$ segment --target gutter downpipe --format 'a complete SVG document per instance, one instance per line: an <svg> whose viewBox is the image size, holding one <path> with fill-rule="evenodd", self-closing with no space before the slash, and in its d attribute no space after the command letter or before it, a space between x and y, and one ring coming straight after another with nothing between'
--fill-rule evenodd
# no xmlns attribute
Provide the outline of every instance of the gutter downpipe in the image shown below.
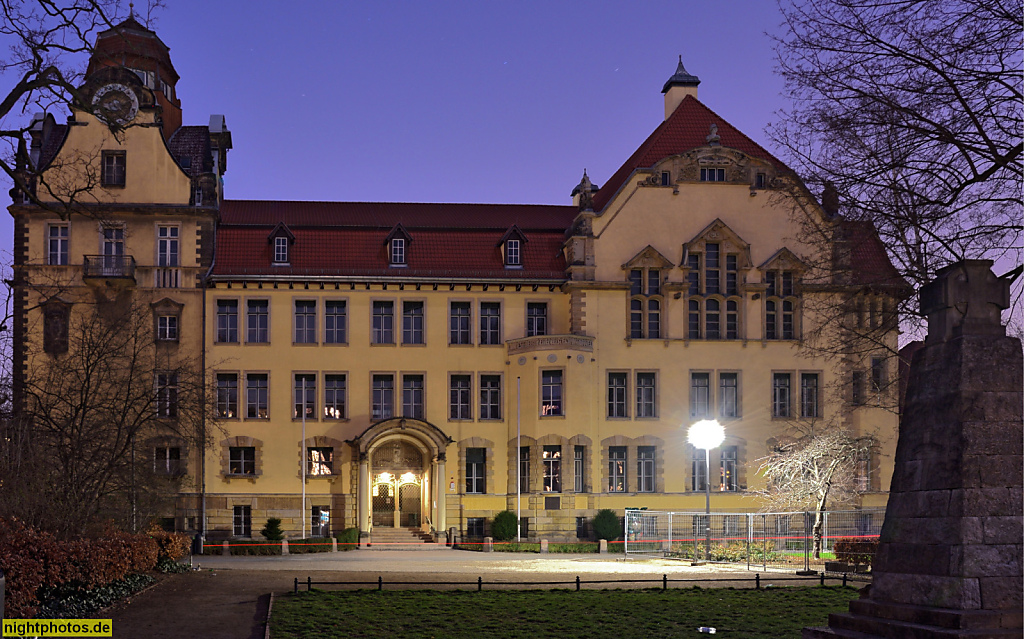
<svg viewBox="0 0 1024 639"><path fill-rule="evenodd" d="M206 340L207 328L207 298L206 291L208 282L216 263L217 228L219 221L219 205L222 200L218 195L218 206L216 218L213 225L212 234L213 249L210 267L201 279L201 308L202 320L201 337L202 341L201 356L201 391L200 458L200 504L199 533L205 544L206 522L206 454L207 386L206 364L207 344Z"/></svg>

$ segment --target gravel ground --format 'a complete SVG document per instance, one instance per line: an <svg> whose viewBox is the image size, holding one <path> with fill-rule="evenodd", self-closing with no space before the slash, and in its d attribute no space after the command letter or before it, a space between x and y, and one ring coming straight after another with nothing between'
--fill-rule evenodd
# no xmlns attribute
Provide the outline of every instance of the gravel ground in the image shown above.
<svg viewBox="0 0 1024 639"><path fill-rule="evenodd" d="M617 555L548 555L474 552L450 550L418 551L381 551L360 550L341 553L325 553L280 557L208 556L195 558L201 569L191 573L163 576L155 586L95 616L113 619L114 637L157 639L188 637L239 639L262 639L270 592L276 595L291 591L296 577L304 584L308 576L314 581L350 581L375 582L380 575L387 590L389 582L444 582L452 587L475 588L476 577L482 577L486 587L531 587L490 585L500 582L574 582L576 575L583 581L640 579L644 580L677 579L696 580L673 587L753 586L753 573L739 567L695 566L662 559L626 559ZM639 583L583 584L590 588L638 587ZM776 580L793 575L776 573L762 577L762 586ZM746 582L705 582L704 579L743 578ZM316 586L320 588L352 588L360 586ZM429 588L441 588L445 585L423 585ZM475 584L458 586L452 582Z"/></svg>

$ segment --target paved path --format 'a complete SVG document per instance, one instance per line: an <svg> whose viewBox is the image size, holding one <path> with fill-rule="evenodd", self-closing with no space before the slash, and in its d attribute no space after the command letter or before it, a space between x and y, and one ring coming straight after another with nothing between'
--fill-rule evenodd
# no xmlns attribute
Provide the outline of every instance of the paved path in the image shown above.
<svg viewBox="0 0 1024 639"><path fill-rule="evenodd" d="M573 581L578 574L584 580L660 579L664 573L671 579L753 578L753 574L742 568L722 567L694 567L663 559L625 559L620 555L548 555L451 551L358 551L296 555L284 557L207 556L195 558L202 570L193 573L164 576L156 586L96 616L113 619L114 638L164 639L191 637L235 639L262 639L270 591L280 595L293 589L294 579L320 581L375 581L381 575L385 582L414 581L475 582L479 575L486 582ZM687 585L743 587L741 583L694 582ZM597 588L629 587L629 584L609 584L587 586ZM772 581L766 575L761 585Z"/></svg>

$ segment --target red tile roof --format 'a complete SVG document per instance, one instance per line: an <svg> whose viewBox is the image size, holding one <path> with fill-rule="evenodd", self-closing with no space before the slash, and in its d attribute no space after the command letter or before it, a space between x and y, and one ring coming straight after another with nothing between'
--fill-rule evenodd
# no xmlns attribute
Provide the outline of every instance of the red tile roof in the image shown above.
<svg viewBox="0 0 1024 639"><path fill-rule="evenodd" d="M214 276L324 276L464 279L565 280L565 264L562 252L563 232L526 232L527 240L522 247L523 269L505 269L499 243L504 230L480 229L451 230L432 228L408 229L411 239L406 249L407 267L389 267L385 241L389 228L308 227L290 226L296 241L290 245L289 266L272 266L272 247L268 240L272 227L222 226L218 230Z"/></svg>
<svg viewBox="0 0 1024 639"><path fill-rule="evenodd" d="M771 162L780 171L791 172L785 164L692 96L687 95L669 118L662 122L633 154L594 195L594 210L599 212L603 210L636 169L651 167L664 158L686 152L705 145L711 124L717 124L722 146L733 148L755 157Z"/></svg>
<svg viewBox="0 0 1024 639"><path fill-rule="evenodd" d="M858 286L868 286L888 288L897 288L908 292L911 288L892 264L885 247L872 223L867 221L842 220L836 249L846 248L849 252L849 283Z"/></svg>
<svg viewBox="0 0 1024 639"><path fill-rule="evenodd" d="M283 221L291 228L307 226L324 227L351 227L392 228L400 222L407 228L499 229L503 232L515 224L525 231L529 229L540 229L564 231L570 226L578 211L571 206L500 204L403 203L387 202L331 202L228 200L221 205L221 223L231 225L250 225L272 227Z"/></svg>

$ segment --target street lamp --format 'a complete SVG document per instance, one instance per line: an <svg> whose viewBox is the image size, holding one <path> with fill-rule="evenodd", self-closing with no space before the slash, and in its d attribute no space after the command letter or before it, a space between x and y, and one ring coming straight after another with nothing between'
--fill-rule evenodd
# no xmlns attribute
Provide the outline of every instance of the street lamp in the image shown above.
<svg viewBox="0 0 1024 639"><path fill-rule="evenodd" d="M721 445L725 436L724 429L718 421L705 419L697 422L690 426L688 433L688 442L693 446L704 450L706 466L705 480L706 494L706 514L705 525L706 537L705 560L710 561L710 450Z"/></svg>

